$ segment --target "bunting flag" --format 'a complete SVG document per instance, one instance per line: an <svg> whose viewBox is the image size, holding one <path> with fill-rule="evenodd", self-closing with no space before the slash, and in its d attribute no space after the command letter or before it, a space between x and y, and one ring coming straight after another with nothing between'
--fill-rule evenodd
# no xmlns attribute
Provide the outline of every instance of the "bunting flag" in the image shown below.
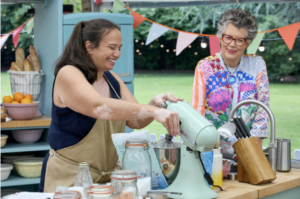
<svg viewBox="0 0 300 199"><path fill-rule="evenodd" d="M190 44L198 37L198 35L192 34L181 32L179 32L177 40L176 49L176 54L177 56Z"/></svg>
<svg viewBox="0 0 300 199"><path fill-rule="evenodd" d="M20 33L23 28L24 24L18 27L18 28L13 31L13 42L15 49L17 46L18 42Z"/></svg>
<svg viewBox="0 0 300 199"><path fill-rule="evenodd" d="M278 29L278 31L283 39L290 50L291 51L293 47L296 37L300 28L300 23L295 23L297 24L294 24L284 27Z"/></svg>
<svg viewBox="0 0 300 199"><path fill-rule="evenodd" d="M26 28L27 34L31 34L30 33L33 28L34 24L34 19L33 18L27 23Z"/></svg>
<svg viewBox="0 0 300 199"><path fill-rule="evenodd" d="M96 0L96 4L95 2L96 6L100 4L102 1L103 0Z"/></svg>
<svg viewBox="0 0 300 199"><path fill-rule="evenodd" d="M252 42L251 44L247 49L247 53L250 54L256 54L256 52L265 34L266 33L259 33Z"/></svg>
<svg viewBox="0 0 300 199"><path fill-rule="evenodd" d="M103 12L106 13L110 13L110 10L103 8Z"/></svg>
<svg viewBox="0 0 300 199"><path fill-rule="evenodd" d="M150 30L146 41L146 45L150 44L153 41L157 38L159 37L169 30L169 29L163 26L159 25L158 25L155 23L153 23Z"/></svg>
<svg viewBox="0 0 300 199"><path fill-rule="evenodd" d="M135 30L145 19L145 18L137 13L132 11L131 14L134 18L134 23L133 26Z"/></svg>
<svg viewBox="0 0 300 199"><path fill-rule="evenodd" d="M114 0L113 7L113 13L117 13L117 12L125 7L125 4L119 0Z"/></svg>
<svg viewBox="0 0 300 199"><path fill-rule="evenodd" d="M7 35L3 35L0 39L0 48L1 50L3 46L10 35L11 34L5 34Z"/></svg>
<svg viewBox="0 0 300 199"><path fill-rule="evenodd" d="M212 55L216 53L220 52L220 41L218 37L214 36L210 36L209 39L210 52L211 54Z"/></svg>

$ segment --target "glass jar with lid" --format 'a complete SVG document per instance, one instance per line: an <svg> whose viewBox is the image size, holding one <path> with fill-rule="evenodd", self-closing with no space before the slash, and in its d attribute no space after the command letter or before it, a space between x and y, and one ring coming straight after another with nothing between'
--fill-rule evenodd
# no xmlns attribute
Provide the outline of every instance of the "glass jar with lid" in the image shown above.
<svg viewBox="0 0 300 199"><path fill-rule="evenodd" d="M114 199L114 193L115 191L112 186L100 185L95 185L97 186L92 186L87 190L88 196L89 199Z"/></svg>
<svg viewBox="0 0 300 199"><path fill-rule="evenodd" d="M81 199L81 197L82 197L80 192L71 190L66 190L64 191L59 191L54 194L53 199Z"/></svg>
<svg viewBox="0 0 300 199"><path fill-rule="evenodd" d="M111 184L115 190L115 199L124 199L122 198L131 199L138 199L139 197L139 195L137 185L137 178L141 177L139 175L138 177L136 171L128 170L116 170L118 171L113 171L111 175Z"/></svg>
<svg viewBox="0 0 300 199"><path fill-rule="evenodd" d="M136 171L138 176L141 176L141 178L151 177L152 170L151 167L151 158L150 160L148 141L143 139L133 139L129 140L126 140L125 145L125 152L123 156L122 162L122 166L124 170L132 170Z"/></svg>

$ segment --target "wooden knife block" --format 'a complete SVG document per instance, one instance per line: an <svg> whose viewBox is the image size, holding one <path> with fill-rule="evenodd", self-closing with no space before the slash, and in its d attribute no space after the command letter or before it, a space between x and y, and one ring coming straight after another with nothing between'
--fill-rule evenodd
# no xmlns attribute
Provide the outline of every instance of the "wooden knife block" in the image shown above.
<svg viewBox="0 0 300 199"><path fill-rule="evenodd" d="M249 182L253 185L262 184L273 181L276 177L263 151L260 146L256 137L249 138L244 138L237 141L233 146L234 149L238 157L238 181L245 182Z"/></svg>

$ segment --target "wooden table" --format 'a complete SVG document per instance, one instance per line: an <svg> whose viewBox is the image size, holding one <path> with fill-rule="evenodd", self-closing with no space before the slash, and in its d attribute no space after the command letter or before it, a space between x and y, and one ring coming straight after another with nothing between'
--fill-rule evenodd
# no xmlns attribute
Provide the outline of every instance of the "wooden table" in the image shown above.
<svg viewBox="0 0 300 199"><path fill-rule="evenodd" d="M12 120L8 118L7 119L5 122L1 122L1 129L10 129L21 128L25 129L29 127L39 127L50 126L51 120L51 118L50 117L42 116L41 117L37 117L30 120Z"/></svg>
<svg viewBox="0 0 300 199"><path fill-rule="evenodd" d="M255 199L259 198L272 199L300 199L300 169L292 169L291 171L286 173L280 172L275 173L277 177L273 182L260 185L253 185L246 183L236 181L224 180L223 183L223 188L227 191L223 191L215 190L218 194L218 199Z"/></svg>

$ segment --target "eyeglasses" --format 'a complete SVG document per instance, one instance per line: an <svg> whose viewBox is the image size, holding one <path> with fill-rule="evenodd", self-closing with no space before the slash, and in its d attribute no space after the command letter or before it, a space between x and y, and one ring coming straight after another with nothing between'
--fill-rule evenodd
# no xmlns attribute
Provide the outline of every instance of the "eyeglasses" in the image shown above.
<svg viewBox="0 0 300 199"><path fill-rule="evenodd" d="M231 35L223 34L222 35L222 41L227 44L229 44L233 41L231 40L235 40L235 44L238 46L242 46L246 43L248 38L243 38L239 37L234 39Z"/></svg>

